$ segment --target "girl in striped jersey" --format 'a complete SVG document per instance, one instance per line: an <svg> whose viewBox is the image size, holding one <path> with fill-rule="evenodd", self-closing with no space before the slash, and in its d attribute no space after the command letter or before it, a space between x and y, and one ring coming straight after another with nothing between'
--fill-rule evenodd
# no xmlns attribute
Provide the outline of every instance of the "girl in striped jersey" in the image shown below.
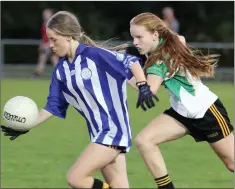
<svg viewBox="0 0 235 189"><path fill-rule="evenodd" d="M136 144L145 162L160 188L175 188L167 172L166 166L158 146L159 144L177 139L189 134L197 141L207 141L211 147L230 171L234 172L234 135L230 132L234 129L231 124L225 108L217 95L212 92L201 82L200 77L208 77L214 75L215 68L217 61L217 56L213 55L206 56L198 55L186 45L183 37L170 30L159 17L151 13L142 13L133 18L130 22L130 32L135 46L141 55L147 54L147 59L144 65L144 69L147 76L147 81L155 95L162 84L169 91L171 107L149 123L146 128L142 130L136 138Z"/></svg>
<svg viewBox="0 0 235 189"><path fill-rule="evenodd" d="M47 120L54 115L61 118L65 118L68 106L72 105L86 120L91 140L91 142L77 160L70 170L67 177L68 184L73 188L91 188L95 189L110 188L129 188L127 176L125 154L131 146L131 141L132 137L127 106L126 81L134 76L140 89L138 101L139 106L146 102L150 108L153 107L152 97L156 97L152 93L149 86L147 85L144 73L136 57L97 47L95 43L81 31L81 27L77 19L72 13L61 11L51 17L47 24L47 33L52 51L61 58L60 59L53 72L47 104L39 113L37 124L35 126ZM18 132L3 126L2 129L6 135L11 136L11 140L27 132ZM100 169L107 183L101 181L92 177L93 173Z"/></svg>

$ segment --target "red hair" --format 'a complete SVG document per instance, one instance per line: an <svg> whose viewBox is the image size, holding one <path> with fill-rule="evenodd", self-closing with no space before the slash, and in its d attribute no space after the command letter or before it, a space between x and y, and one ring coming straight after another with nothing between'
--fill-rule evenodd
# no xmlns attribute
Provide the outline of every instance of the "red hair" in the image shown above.
<svg viewBox="0 0 235 189"><path fill-rule="evenodd" d="M211 55L203 56L199 51L195 51L187 45L181 42L178 34L169 29L166 25L163 20L162 20L157 16L151 13L142 13L136 16L130 21L130 25L137 25L144 26L148 31L153 33L157 31L159 35L159 38L163 38L163 43L159 44L159 45L151 54L148 58L145 64L145 70L154 64L159 60L163 60L166 64L169 72L169 76L173 75L179 68L183 68L184 71L189 71L192 76L199 77L203 76L208 77L214 76L215 70L218 60L218 55ZM168 58L164 58L167 56Z"/></svg>

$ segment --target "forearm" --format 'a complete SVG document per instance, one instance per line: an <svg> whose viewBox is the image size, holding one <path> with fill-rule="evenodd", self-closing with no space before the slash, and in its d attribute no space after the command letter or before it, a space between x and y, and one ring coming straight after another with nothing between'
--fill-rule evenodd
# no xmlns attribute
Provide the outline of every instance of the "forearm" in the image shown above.
<svg viewBox="0 0 235 189"><path fill-rule="evenodd" d="M148 74L147 77L147 81L149 85L151 90L153 93L153 94L157 94L157 93L160 88L163 81L163 78L157 75L153 74Z"/></svg>
<svg viewBox="0 0 235 189"><path fill-rule="evenodd" d="M137 62L132 65L131 70L135 78L136 82L146 81L146 77L145 76L142 68L140 64L138 63L140 62Z"/></svg>
<svg viewBox="0 0 235 189"><path fill-rule="evenodd" d="M129 81L128 79L128 83L130 86L138 91L138 87L136 85L136 81L135 77L132 77Z"/></svg>
<svg viewBox="0 0 235 189"><path fill-rule="evenodd" d="M33 128L34 128L40 124L44 122L50 118L53 117L53 114L52 114L46 110L45 109L41 109L38 114L38 117L36 122Z"/></svg>

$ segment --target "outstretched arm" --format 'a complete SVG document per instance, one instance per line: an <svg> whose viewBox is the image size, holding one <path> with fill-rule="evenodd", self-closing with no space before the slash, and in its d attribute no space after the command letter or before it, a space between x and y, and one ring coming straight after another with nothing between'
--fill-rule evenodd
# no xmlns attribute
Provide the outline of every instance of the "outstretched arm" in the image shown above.
<svg viewBox="0 0 235 189"><path fill-rule="evenodd" d="M36 122L33 128L34 128L47 120L54 116L54 115L47 111L48 110L42 109L41 109L38 114L38 117Z"/></svg>
<svg viewBox="0 0 235 189"><path fill-rule="evenodd" d="M61 83L58 79L59 71L58 72L55 68L53 74L51 84L50 83L49 95L47 99L47 103L45 107L41 110L39 111L37 120L33 127L31 128L34 128L40 124L44 122L50 118L54 115L61 118L65 118L66 116L66 112L69 105L67 101L65 99L62 93L61 88ZM28 131L17 131L8 127L1 125L2 133L3 131L5 136L10 136L10 140L14 140L21 135L24 134L28 133Z"/></svg>
<svg viewBox="0 0 235 189"><path fill-rule="evenodd" d="M23 131L19 131L12 129L9 127L7 127L3 125L1 125L2 132L3 132L5 136L10 136L10 140L14 140L21 135L28 133L29 130ZM40 123L44 122L53 116L52 114L47 111L43 109L39 111L37 120L33 128L40 124Z"/></svg>

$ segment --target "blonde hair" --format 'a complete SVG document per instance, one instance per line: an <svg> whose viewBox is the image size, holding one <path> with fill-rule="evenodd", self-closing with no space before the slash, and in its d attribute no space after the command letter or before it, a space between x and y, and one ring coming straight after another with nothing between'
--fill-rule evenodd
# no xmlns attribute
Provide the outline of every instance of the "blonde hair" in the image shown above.
<svg viewBox="0 0 235 189"><path fill-rule="evenodd" d="M129 46L128 44L124 44L116 46L113 47L105 44L100 44L100 45L96 43L88 36L87 36L85 32L81 26L76 16L73 14L67 11L59 11L52 16L47 23L47 27L53 30L60 35L65 36L71 36L73 39L83 43L89 46L99 47L106 48L106 49L119 51L123 50Z"/></svg>
<svg viewBox="0 0 235 189"><path fill-rule="evenodd" d="M182 43L178 35L167 27L165 23L160 18L153 14L146 12L148 13L143 13L136 16L130 21L130 25L137 25L144 26L149 32L153 33L157 31L159 35L159 38L163 38L163 42L154 50L148 58L145 64L145 70L149 67L154 64L159 60L163 60L166 64L168 68L169 72L169 76L171 76L180 68L185 71L189 71L190 74L195 77L210 77L214 76L215 70L218 60L219 55L217 54L209 55L205 56L201 54L199 50L194 50L186 44Z"/></svg>

